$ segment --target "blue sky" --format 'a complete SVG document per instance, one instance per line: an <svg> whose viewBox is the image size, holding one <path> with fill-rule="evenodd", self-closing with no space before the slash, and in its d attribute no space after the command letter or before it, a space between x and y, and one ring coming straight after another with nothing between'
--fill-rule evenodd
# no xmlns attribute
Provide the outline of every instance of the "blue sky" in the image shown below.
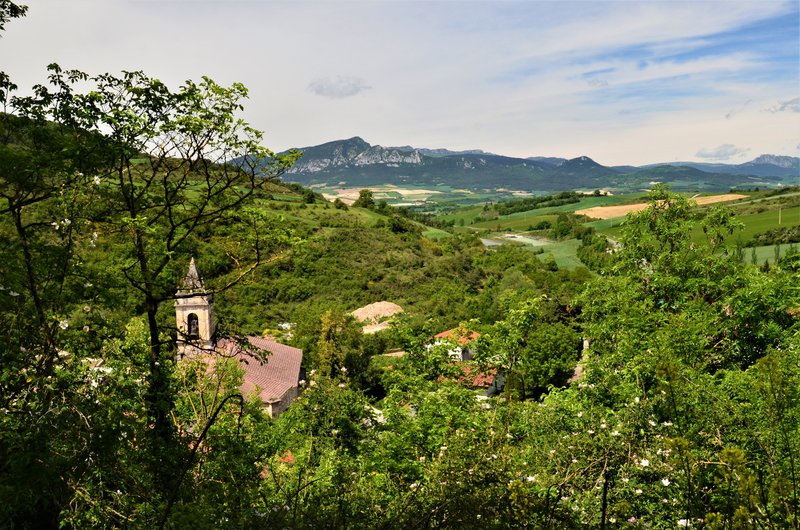
<svg viewBox="0 0 800 530"><path fill-rule="evenodd" d="M222 83L243 82L251 91L243 117L266 132L267 146L277 150L359 135L373 144L482 149L511 156L589 156L604 164L638 164L686 160L740 163L764 153L800 156L800 1L569 1L374 1L159 0L29 0L29 16L9 24L0 44L2 68L23 88L44 80L45 65L54 61L93 73L139 69L172 85L207 75Z"/></svg>

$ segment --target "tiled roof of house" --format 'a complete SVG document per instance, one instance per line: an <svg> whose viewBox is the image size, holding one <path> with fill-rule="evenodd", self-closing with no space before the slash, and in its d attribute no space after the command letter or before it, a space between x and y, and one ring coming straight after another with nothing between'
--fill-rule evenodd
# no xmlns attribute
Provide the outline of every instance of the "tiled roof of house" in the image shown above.
<svg viewBox="0 0 800 530"><path fill-rule="evenodd" d="M476 388L487 388L493 383L496 375L496 369L489 369L486 373L465 365L461 367L463 375L459 377L459 382L469 387Z"/></svg>
<svg viewBox="0 0 800 530"><path fill-rule="evenodd" d="M474 331L469 331L462 327L458 327L440 333L435 335L435 338L449 340L457 340L458 345L464 345L480 337L480 334Z"/></svg>
<svg viewBox="0 0 800 530"><path fill-rule="evenodd" d="M229 339L219 340L218 347L222 353L237 359L244 370L244 381L239 390L248 395L259 389L258 396L266 403L278 401L292 388L297 386L302 358L302 350L260 337L251 336L246 339L252 347L259 351L250 351L243 349L237 341ZM265 361L258 358L261 353L265 356Z"/></svg>

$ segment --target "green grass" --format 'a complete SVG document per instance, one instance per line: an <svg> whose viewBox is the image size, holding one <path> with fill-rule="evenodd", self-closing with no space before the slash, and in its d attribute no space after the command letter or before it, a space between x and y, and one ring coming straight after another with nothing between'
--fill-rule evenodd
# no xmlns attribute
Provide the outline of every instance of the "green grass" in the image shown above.
<svg viewBox="0 0 800 530"><path fill-rule="evenodd" d="M422 232L422 235L427 238L433 240L437 240L443 238L450 237L453 235L448 232L443 230L427 227L427 229Z"/></svg>
<svg viewBox="0 0 800 530"><path fill-rule="evenodd" d="M743 241L747 241L757 234L775 228L783 226L791 226L800 224L800 206L778 210L770 210L763 212L740 216L736 218L745 224L745 229L739 234Z"/></svg>
<svg viewBox="0 0 800 530"><path fill-rule="evenodd" d="M775 245L771 245L767 246L764 246L745 248L743 252L743 261L747 263L752 263L752 251L755 247L756 259L756 264L761 265L766 261L771 264L775 263ZM786 244L780 245L780 257L784 257L791 248L800 249L800 244Z"/></svg>
<svg viewBox="0 0 800 530"><path fill-rule="evenodd" d="M539 248L543 249L543 253L538 255L538 258L543 261L549 256L553 256L559 268L568 269L573 269L585 265L577 258L577 250L581 243L578 239L571 239L570 240L562 241L551 244L545 245Z"/></svg>

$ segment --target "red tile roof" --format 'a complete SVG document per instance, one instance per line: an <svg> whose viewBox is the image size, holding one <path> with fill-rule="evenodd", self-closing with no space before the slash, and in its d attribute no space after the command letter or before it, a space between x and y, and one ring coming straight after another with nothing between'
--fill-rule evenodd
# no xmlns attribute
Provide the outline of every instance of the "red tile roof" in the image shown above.
<svg viewBox="0 0 800 530"><path fill-rule="evenodd" d="M459 382L469 387L476 388L488 388L494 381L496 373L496 369L491 369L486 372L482 372L465 365L461 367L463 375L459 377Z"/></svg>
<svg viewBox="0 0 800 530"><path fill-rule="evenodd" d="M260 337L250 337L246 339L252 347L260 351L248 351L247 347L243 350L239 342L229 339L223 339L218 342L218 349L226 355L236 358L245 372L243 383L239 389L248 396L258 389L258 396L267 403L280 401L287 391L297 386L299 377L302 358L302 350ZM264 354L265 360L259 359L258 354Z"/></svg>
<svg viewBox="0 0 800 530"><path fill-rule="evenodd" d="M433 338L451 340L457 340L458 345L464 345L480 337L480 334L474 331L469 331L462 327L458 327L440 333L435 335Z"/></svg>

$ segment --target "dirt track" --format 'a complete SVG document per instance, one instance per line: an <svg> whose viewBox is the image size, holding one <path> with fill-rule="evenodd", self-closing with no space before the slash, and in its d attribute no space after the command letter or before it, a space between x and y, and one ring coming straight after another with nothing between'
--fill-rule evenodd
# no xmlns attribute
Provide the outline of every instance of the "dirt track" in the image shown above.
<svg viewBox="0 0 800 530"><path fill-rule="evenodd" d="M636 212L644 209L649 205L646 203L638 203L624 205L596 207L577 210L575 213L579 215L585 215L591 218L604 220L624 216L631 212ZM710 204L714 203L731 201L748 197L740 194L723 194L711 196L699 197L690 200L700 205Z"/></svg>

